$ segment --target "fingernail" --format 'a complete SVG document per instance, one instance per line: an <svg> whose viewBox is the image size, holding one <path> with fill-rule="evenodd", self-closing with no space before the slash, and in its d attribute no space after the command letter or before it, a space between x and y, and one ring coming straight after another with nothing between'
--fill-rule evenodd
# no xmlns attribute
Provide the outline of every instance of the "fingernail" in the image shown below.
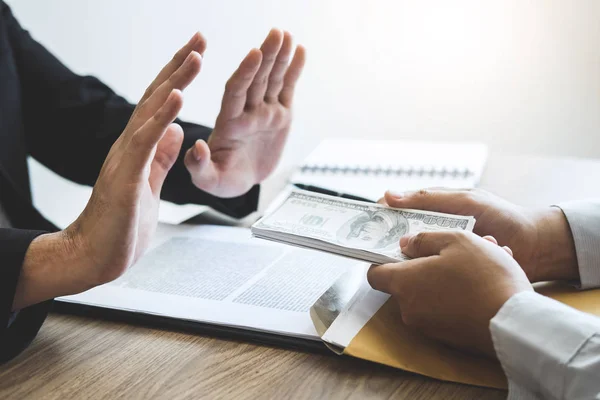
<svg viewBox="0 0 600 400"><path fill-rule="evenodd" d="M191 51L186 58L183 64L185 65L189 65L194 57L194 52L201 60L202 58L202 57L199 53L195 51Z"/></svg>
<svg viewBox="0 0 600 400"><path fill-rule="evenodd" d="M198 37L198 32L195 32L188 42L188 45L192 45L193 44L197 41Z"/></svg>
<svg viewBox="0 0 600 400"><path fill-rule="evenodd" d="M401 248L406 246L408 243L411 237L415 235L409 234L406 235L402 236L400 239L400 246Z"/></svg>
<svg viewBox="0 0 600 400"><path fill-rule="evenodd" d="M197 161L200 161L201 159L201 157L198 150L196 146L194 145L192 152L194 157Z"/></svg>
<svg viewBox="0 0 600 400"><path fill-rule="evenodd" d="M502 248L511 256L514 256L513 252L511 248L507 246L503 246Z"/></svg>
<svg viewBox="0 0 600 400"><path fill-rule="evenodd" d="M404 197L404 193L400 192L392 191L393 190L388 190L387 193L392 197L398 199L402 199Z"/></svg>

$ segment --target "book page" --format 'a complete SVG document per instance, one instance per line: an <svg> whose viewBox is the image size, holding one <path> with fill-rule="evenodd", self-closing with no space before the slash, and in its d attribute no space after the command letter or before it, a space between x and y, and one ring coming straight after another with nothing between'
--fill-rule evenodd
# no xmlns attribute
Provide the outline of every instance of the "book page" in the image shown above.
<svg viewBox="0 0 600 400"><path fill-rule="evenodd" d="M64 297L60 300L171 317L189 320L270 332L319 340L309 315L310 307L343 273L357 265L355 261L318 252L300 249L252 239L247 229L209 226L201 226L182 232L175 231L153 247L141 260L117 280L78 295Z"/></svg>

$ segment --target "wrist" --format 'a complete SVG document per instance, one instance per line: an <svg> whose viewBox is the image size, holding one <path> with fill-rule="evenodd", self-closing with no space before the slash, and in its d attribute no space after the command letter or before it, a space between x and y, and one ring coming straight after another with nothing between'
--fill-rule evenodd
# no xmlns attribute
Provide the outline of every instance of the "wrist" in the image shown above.
<svg viewBox="0 0 600 400"><path fill-rule="evenodd" d="M537 254L536 259L536 272L534 281L567 280L579 280L579 273L575 247L569 224L564 214L560 208L556 207L550 207L536 213L536 221L537 241L536 250Z"/></svg>
<svg viewBox="0 0 600 400"><path fill-rule="evenodd" d="M84 271L87 263L85 256L80 249L77 238L71 230L67 229L59 232L40 235L32 241L25 255L12 306L13 310L21 309L37 303L61 296L78 293L93 287L86 280Z"/></svg>

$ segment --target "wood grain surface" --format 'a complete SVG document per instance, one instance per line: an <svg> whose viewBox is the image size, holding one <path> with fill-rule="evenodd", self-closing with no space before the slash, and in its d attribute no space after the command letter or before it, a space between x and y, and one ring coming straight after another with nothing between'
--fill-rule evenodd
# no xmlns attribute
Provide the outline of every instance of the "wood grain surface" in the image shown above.
<svg viewBox="0 0 600 400"><path fill-rule="evenodd" d="M179 332L151 329L146 327L60 314L50 314L33 344L16 359L0 367L0 399L223 399L342 398L346 399L381 398L411 399L505 399L506 392L438 381L348 357L300 352Z"/></svg>

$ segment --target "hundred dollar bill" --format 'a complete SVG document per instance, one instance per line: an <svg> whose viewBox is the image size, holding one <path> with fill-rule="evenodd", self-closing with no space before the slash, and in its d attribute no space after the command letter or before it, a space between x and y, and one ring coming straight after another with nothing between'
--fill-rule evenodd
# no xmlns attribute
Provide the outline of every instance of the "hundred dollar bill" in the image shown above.
<svg viewBox="0 0 600 400"><path fill-rule="evenodd" d="M475 221L475 217L453 215L419 210L397 209L378 204L356 201L299 190L291 190L276 207L271 207L270 212L254 224L251 228L253 236L297 246L319 250L369 262L379 264L390 262L396 262L408 259L400 250L399 239L406 234L425 231L458 230L472 231Z"/></svg>

